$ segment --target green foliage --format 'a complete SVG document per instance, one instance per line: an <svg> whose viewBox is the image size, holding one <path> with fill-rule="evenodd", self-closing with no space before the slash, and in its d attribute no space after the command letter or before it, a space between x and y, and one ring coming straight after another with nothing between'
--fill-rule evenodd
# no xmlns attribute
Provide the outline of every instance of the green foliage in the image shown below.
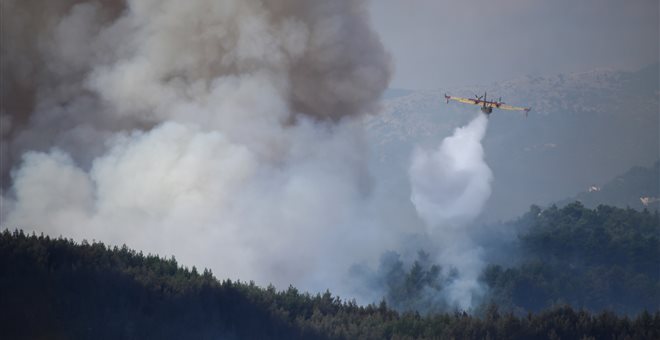
<svg viewBox="0 0 660 340"><path fill-rule="evenodd" d="M180 266L174 258L166 259L133 251L125 247L108 247L100 243L76 243L71 240L4 231L0 236L0 326L4 339L74 339L83 338L106 339L215 339L219 338L278 339L330 338L347 339L450 339L477 338L543 339L551 337L566 339L597 338L660 338L660 311L653 314L644 312L633 320L610 313L591 314L585 310L576 311L569 307L556 307L537 314L518 317L510 312L502 313L493 305L487 308L482 319L463 313L421 315L415 312L399 313L389 308L385 300L378 305L359 306L353 301L343 301L329 292L313 295L302 293L292 286L281 292L270 286L261 289L252 282L217 281L209 270L188 269ZM405 278L405 287L419 287L420 282L434 282L440 269L418 263ZM500 268L496 280L507 271Z"/></svg>
<svg viewBox="0 0 660 340"><path fill-rule="evenodd" d="M483 272L483 279L491 289L490 296L494 302L520 312L539 311L556 304L565 303L595 311L608 309L627 314L635 314L645 309L656 310L660 299L660 271L658 267L660 256L660 226L657 212L639 211L599 205L596 209L587 209L578 201L560 209L554 206L542 211L535 206L520 220L529 226L519 237L523 251L521 265L510 268L492 265Z"/></svg>
<svg viewBox="0 0 660 340"><path fill-rule="evenodd" d="M417 258L410 267L406 268L398 253L390 252L385 253L381 260L379 276L383 277L380 283L383 287L378 288L386 292L385 299L390 306L399 311L417 311L425 314L442 312L449 308L442 298L443 289L455 278L453 274L443 275L441 266L431 263L428 253L420 251Z"/></svg>
<svg viewBox="0 0 660 340"><path fill-rule="evenodd" d="M4 337L14 339L22 338L77 339L89 338L138 339L224 338L228 337L249 338L319 338L320 334L301 329L271 311L269 306L255 303L249 299L249 292L256 287L230 281L218 282L207 269L200 275L196 269L181 268L175 258L165 259L136 252L125 247L107 247L101 243L88 243L76 244L71 240L50 238L46 236L25 236L22 231L11 233L5 230L0 236L0 326Z"/></svg>

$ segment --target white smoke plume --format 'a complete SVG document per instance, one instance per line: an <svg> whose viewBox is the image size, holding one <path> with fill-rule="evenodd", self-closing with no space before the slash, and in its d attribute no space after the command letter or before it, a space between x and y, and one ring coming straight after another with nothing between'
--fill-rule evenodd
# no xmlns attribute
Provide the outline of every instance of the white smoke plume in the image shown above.
<svg viewBox="0 0 660 340"><path fill-rule="evenodd" d="M480 114L467 125L456 129L452 136L445 138L436 150L424 150L418 147L414 152L409 172L412 190L411 199L420 217L425 221L432 239L439 250L438 262L446 268L454 268L458 270L458 277L447 287L449 304L454 305L466 310L474 306L474 301L482 291L477 279L484 265L480 249L473 240L474 230L470 229L470 222L478 216L491 193L492 172L484 160L484 152L481 142L486 132L488 119L486 115Z"/></svg>
<svg viewBox="0 0 660 340"><path fill-rule="evenodd" d="M118 244L164 255L175 254L183 264L211 267L217 276L312 289L335 288L338 276L355 261L377 256L384 250L396 247L396 228L377 218L379 210L372 197L361 116L376 111L379 96L387 86L391 73L390 58L369 25L365 1L357 0L202 0L190 1L168 0L8 0L0 2L2 18L0 113L2 193L0 203L1 226Z"/></svg>
<svg viewBox="0 0 660 340"><path fill-rule="evenodd" d="M330 290L343 295L354 291L342 281L353 263L375 263L384 251L401 248L402 234L424 233L423 226L409 213L411 202L401 202L379 191L378 179L370 175L362 116L377 111L380 95L387 86L391 73L390 58L370 28L365 0L188 0L5 0L0 3L1 24L0 149L0 226L78 239L93 239L167 256L174 253L182 264L211 268L217 276L274 284L282 289L291 283L304 290ZM489 193L490 174L480 144L487 122L482 116L444 141L438 151L416 151L410 172L413 188L413 201L437 245L442 248L441 263L458 268L461 275L450 288L453 305L470 307L481 260L465 224L477 215Z"/></svg>

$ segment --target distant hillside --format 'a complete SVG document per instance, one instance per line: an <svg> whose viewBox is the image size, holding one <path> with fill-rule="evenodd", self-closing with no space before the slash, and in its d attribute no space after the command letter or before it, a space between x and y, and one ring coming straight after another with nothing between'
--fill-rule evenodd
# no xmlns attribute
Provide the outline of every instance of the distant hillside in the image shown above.
<svg viewBox="0 0 660 340"><path fill-rule="evenodd" d="M660 207L660 160L652 167L633 167L625 173L617 177L601 186L595 184L591 186L584 191L579 193L574 197L557 203L560 207L575 201L580 201L585 207L594 208L601 204L615 206L623 208L628 207L639 210L648 209L657 211Z"/></svg>
<svg viewBox="0 0 660 340"><path fill-rule="evenodd" d="M537 312L562 304L569 304L575 308L584 308L592 312L607 310L633 316L644 310L660 310L660 270L660 216L658 212L640 211L601 205L595 209L586 208L578 201L561 208L554 206L544 209L534 205L521 218L498 225L483 226L486 233L481 237L491 242L480 240L487 267L481 274L482 283L488 288L480 301L482 307L493 301L501 310L514 311L521 316L531 312ZM378 267L356 266L353 270L355 276L363 281L363 285L383 294L388 304L400 311L414 310L423 313L447 312L452 309L445 298L457 275L454 268L440 266L436 257L420 251L415 260L405 259L396 252L385 252ZM498 237L498 233L510 233L508 237L493 242Z"/></svg>
<svg viewBox="0 0 660 340"><path fill-rule="evenodd" d="M344 302L328 293L311 296L300 292L293 287L279 292L272 287L260 288L252 284L216 280L210 272L180 267L174 258L168 260L122 248L109 248L100 243L75 243L69 240L4 231L0 236L0 325L3 338L12 339L307 339L417 339L430 338L451 339L480 338L534 339L547 338L575 339L590 338L660 338L660 313L642 313L634 319L622 318L607 312L596 315L566 307L556 307L537 314L519 318L510 313L500 313L495 305L488 307L480 318L464 313L438 314L423 317L418 313L398 313L389 309L384 302L379 305L359 306L352 302Z"/></svg>
<svg viewBox="0 0 660 340"><path fill-rule="evenodd" d="M500 305L526 312L542 310L556 304L569 303L574 306L596 311L608 309L624 314L633 315L644 309L658 310L660 299L660 224L658 212L639 211L632 209L623 209L602 205L595 209L588 209L577 201L562 208L552 207L544 209L534 206L510 228L519 229L518 240L509 252L513 253L517 248L517 260L503 265L492 265L484 271L483 278L490 288L489 293L491 299Z"/></svg>
<svg viewBox="0 0 660 340"><path fill-rule="evenodd" d="M502 97L507 103L534 107L527 119L514 112L496 111L491 115L487 134L484 141L486 159L494 174L493 192L484 214L488 220L506 220L524 213L530 203L545 205L571 196L595 183L603 183L634 166L651 166L658 158L660 88L658 84L658 63L633 72L612 70L605 70L549 76L528 76L492 84L424 91L391 90L384 95L384 112L370 118L367 123L370 143L374 152L373 168L394 183L392 193L405 199L410 195L406 185L410 153L414 145L435 146L455 128L466 123L479 113L476 107L454 103L446 104L443 97L445 93L463 96L473 96L487 91L490 98Z"/></svg>

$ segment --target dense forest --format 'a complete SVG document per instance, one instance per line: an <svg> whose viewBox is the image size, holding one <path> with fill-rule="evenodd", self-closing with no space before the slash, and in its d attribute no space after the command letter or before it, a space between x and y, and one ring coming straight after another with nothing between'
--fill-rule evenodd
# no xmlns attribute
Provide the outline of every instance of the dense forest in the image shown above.
<svg viewBox="0 0 660 340"><path fill-rule="evenodd" d="M527 214L515 222L521 229L518 241L524 259L510 266L492 265L483 272L483 282L490 288L483 307L473 314L458 311L421 314L403 306L415 306L408 299L421 299L414 289L449 279L423 252L409 269L401 267L391 279L391 290L380 304L361 306L352 301L344 301L330 293L311 295L291 287L280 292L272 286L261 288L252 283L217 280L210 271L181 267L173 257L166 259L121 247L108 247L101 243L77 243L72 240L5 230L0 235L0 325L3 338L20 339L122 338L127 339L307 338L412 339L416 338L609 339L619 338L660 339L658 213L600 206L593 211L575 203L561 209L554 207L544 210L533 206Z"/></svg>
<svg viewBox="0 0 660 340"><path fill-rule="evenodd" d="M504 308L513 308L524 312L541 310L556 304L566 303L593 311L612 310L621 314L633 315L643 310L657 310L660 306L660 226L657 211L651 213L647 210L623 209L600 205L595 209L587 209L578 201L560 209L555 206L543 210L534 205L527 214L517 222L522 230L519 237L520 260L516 266L506 268L500 265L492 265L484 271L483 278L490 288L490 297Z"/></svg>
<svg viewBox="0 0 660 340"><path fill-rule="evenodd" d="M538 312L559 305L567 304L593 312L608 310L633 317L644 310L658 310L660 306L660 227L658 211L624 209L601 205L594 209L585 208L579 201L560 208L554 206L544 209L533 205L527 213L517 220L485 227L518 231L514 239L491 246L486 255L491 261L482 273L481 280L485 292L480 305L471 312L479 314L490 304L496 304L502 310L522 316L530 312ZM417 311L424 314L453 311L453 307L443 298L444 291L458 275L454 268L443 268L432 260L428 253L420 251L414 261L408 263L396 252L383 253L378 270L370 271L360 267L355 273L363 283L382 293L389 306L400 312Z"/></svg>

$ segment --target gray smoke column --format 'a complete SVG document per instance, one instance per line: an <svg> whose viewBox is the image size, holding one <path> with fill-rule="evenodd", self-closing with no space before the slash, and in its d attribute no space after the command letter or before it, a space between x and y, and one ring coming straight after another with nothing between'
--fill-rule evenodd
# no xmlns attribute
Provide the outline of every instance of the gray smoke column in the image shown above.
<svg viewBox="0 0 660 340"><path fill-rule="evenodd" d="M452 136L445 138L436 150L424 150L418 147L414 152L409 172L412 190L411 199L420 217L425 221L432 239L439 250L438 262L446 268L454 268L458 270L458 277L448 287L448 302L463 309L469 309L482 290L477 280L483 266L483 261L480 256L481 250L473 241L473 232L470 228L470 222L479 215L491 192L492 173L484 159L484 153L481 142L486 132L488 121L486 115L480 114L467 125L456 129Z"/></svg>
<svg viewBox="0 0 660 340"><path fill-rule="evenodd" d="M390 75L390 61L378 39L369 28L364 1L240 1L236 0L158 1L143 0L125 1L54 1L10 0L2 2L2 81L1 102L4 175L25 150L45 150L53 145L71 152L77 162L87 165L104 147L104 141L118 131L151 128L161 122L173 120L215 128L252 121L251 117L240 117L238 113L220 114L214 106L235 100L225 92L230 88L237 91L249 82L260 83L251 95L258 97L277 96L277 101L262 120L281 125L292 122L299 115L332 121L374 111L379 94L386 88ZM254 98L242 100L243 106L261 104Z"/></svg>
<svg viewBox="0 0 660 340"><path fill-rule="evenodd" d="M365 214L371 207L361 116L376 111L379 97L387 85L391 74L390 58L369 26L365 0L278 0L203 0L53 1L8 0L0 2L2 17L2 77L0 119L2 189L0 219L1 226L120 244L165 255L176 254L183 263L211 267L219 277L231 277L285 286L292 283L308 288L330 288L337 273L346 269L357 258L367 257L393 246L384 235L376 246L366 242L377 228Z"/></svg>

